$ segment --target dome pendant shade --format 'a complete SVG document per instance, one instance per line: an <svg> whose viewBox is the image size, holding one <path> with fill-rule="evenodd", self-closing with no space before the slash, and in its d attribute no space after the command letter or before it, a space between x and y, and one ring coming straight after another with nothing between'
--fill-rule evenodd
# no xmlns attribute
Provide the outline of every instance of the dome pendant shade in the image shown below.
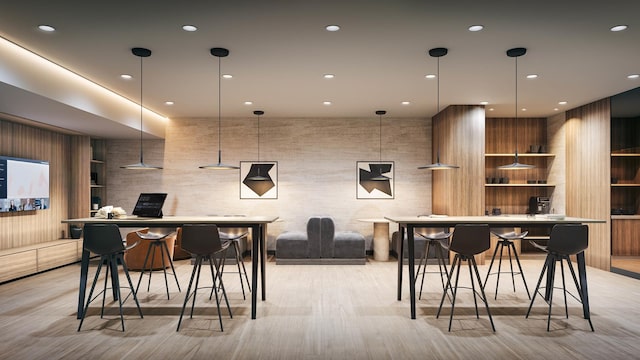
<svg viewBox="0 0 640 360"><path fill-rule="evenodd" d="M518 73L517 58L526 54L527 50L526 48L513 48L506 51L507 56L515 59L515 151L514 162L510 164L499 166L498 169L503 170L523 170L535 168L536 167L532 165L524 164L519 163L518 158L518 151L517 147L518 143L518 79Z"/></svg>
<svg viewBox="0 0 640 360"><path fill-rule="evenodd" d="M439 70L439 58L448 54L448 48L431 48L428 52L431 57L437 58L437 73L436 77L437 81L437 112L440 113L439 106L439 81L440 77ZM440 162L440 149L439 142L438 140L437 153L437 158L435 163L430 164L418 167L418 169L438 170L456 169L460 167L456 165L444 164Z"/></svg>
<svg viewBox="0 0 640 360"><path fill-rule="evenodd" d="M145 164L143 158L143 103L142 99L143 91L143 65L142 67L143 58L151 56L151 50L144 48L137 47L131 49L133 55L140 57L140 161L139 163L122 166L120 167L124 169L139 170L155 170L162 169L162 167Z"/></svg>
<svg viewBox="0 0 640 360"><path fill-rule="evenodd" d="M199 166L200 169L221 170L237 170L241 168L239 166L231 165L222 163L221 156L221 89L221 58L229 55L229 50L224 48L211 48L210 51L211 55L218 58L218 160L217 164L213 164L209 165Z"/></svg>

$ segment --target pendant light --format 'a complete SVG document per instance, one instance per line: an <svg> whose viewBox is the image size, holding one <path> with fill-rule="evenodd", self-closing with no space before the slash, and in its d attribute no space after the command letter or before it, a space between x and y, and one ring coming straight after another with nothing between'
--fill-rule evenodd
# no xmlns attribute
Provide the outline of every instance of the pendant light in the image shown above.
<svg viewBox="0 0 640 360"><path fill-rule="evenodd" d="M260 116L264 115L264 111L260 110L256 110L252 113L257 116L257 133L258 155L258 164L260 161ZM261 168L262 167L258 166L256 175L251 176L247 178L248 180L255 181L264 181L271 180L271 178L263 175L261 173Z"/></svg>
<svg viewBox="0 0 640 360"><path fill-rule="evenodd" d="M382 158L381 154L382 146L382 116L386 114L386 110L378 110L374 113L379 116L379 163L377 167L378 173L369 179L373 181L388 181L390 178L384 175L383 176Z"/></svg>
<svg viewBox="0 0 640 360"><path fill-rule="evenodd" d="M229 50L224 48L210 48L210 54L218 58L218 160L217 164L215 164L200 166L199 168L203 169L220 170L236 170L240 168L238 166L223 164L221 160L221 58L229 55Z"/></svg>
<svg viewBox="0 0 640 360"><path fill-rule="evenodd" d="M139 170L153 170L162 169L162 167L149 165L145 164L143 158L143 58L151 56L151 52L149 49L136 47L131 49L132 53L140 58L140 162L135 164L126 165L120 167L124 169Z"/></svg>
<svg viewBox="0 0 640 360"><path fill-rule="evenodd" d="M437 58L437 71L436 75L437 83L437 113L441 112L440 111L439 78L440 79L439 69L439 65L440 57L445 56L448 52L448 48L434 48L429 50L429 56ZM440 162L440 153L439 138L435 136L432 136L437 139L437 151L436 162L428 165L418 167L418 169L438 170L451 169L455 169L460 167L455 165L444 164Z"/></svg>
<svg viewBox="0 0 640 360"><path fill-rule="evenodd" d="M527 50L526 48L513 48L506 51L507 56L511 57L515 59L515 157L513 163L507 165L499 166L498 169L505 170L517 170L530 169L534 168L534 165L522 164L518 162L518 97L518 70L517 63L518 57L525 55Z"/></svg>

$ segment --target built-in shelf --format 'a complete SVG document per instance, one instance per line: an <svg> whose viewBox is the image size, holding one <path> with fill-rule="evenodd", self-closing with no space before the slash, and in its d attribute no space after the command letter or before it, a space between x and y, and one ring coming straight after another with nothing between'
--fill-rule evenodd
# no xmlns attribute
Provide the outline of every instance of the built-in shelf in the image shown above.
<svg viewBox="0 0 640 360"><path fill-rule="evenodd" d="M93 159L92 158L91 163L100 164L104 164L104 161L100 160Z"/></svg>
<svg viewBox="0 0 640 360"><path fill-rule="evenodd" d="M520 157L555 157L555 154L549 153L518 153L519 158ZM491 154L485 154L485 157L514 157L516 153L493 153Z"/></svg>
<svg viewBox="0 0 640 360"><path fill-rule="evenodd" d="M634 183L635 184L627 183L618 183L614 184L611 184L611 187L640 187L640 184Z"/></svg>
<svg viewBox="0 0 640 360"><path fill-rule="evenodd" d="M486 187L553 187L556 185L552 184L531 184L513 183L510 183L506 184L485 184Z"/></svg>
<svg viewBox="0 0 640 360"><path fill-rule="evenodd" d="M102 185L93 184L89 185L92 187L90 188L103 188L106 186Z"/></svg>
<svg viewBox="0 0 640 360"><path fill-rule="evenodd" d="M640 157L640 154L638 153L611 153L611 156L614 157Z"/></svg>
<svg viewBox="0 0 640 360"><path fill-rule="evenodd" d="M640 215L611 215L611 219L614 220L640 220Z"/></svg>

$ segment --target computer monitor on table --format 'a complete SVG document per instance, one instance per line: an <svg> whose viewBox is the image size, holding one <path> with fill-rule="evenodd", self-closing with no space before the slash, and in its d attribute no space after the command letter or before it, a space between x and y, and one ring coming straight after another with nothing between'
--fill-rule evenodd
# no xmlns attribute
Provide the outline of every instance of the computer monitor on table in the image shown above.
<svg viewBox="0 0 640 360"><path fill-rule="evenodd" d="M167 196L167 193L141 193L139 197L132 213L134 215L141 217L162 218L162 208Z"/></svg>

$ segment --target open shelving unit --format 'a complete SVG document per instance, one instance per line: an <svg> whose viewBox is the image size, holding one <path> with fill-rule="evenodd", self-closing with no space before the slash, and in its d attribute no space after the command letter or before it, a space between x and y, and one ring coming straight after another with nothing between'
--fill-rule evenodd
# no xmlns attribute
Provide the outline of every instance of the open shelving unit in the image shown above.
<svg viewBox="0 0 640 360"><path fill-rule="evenodd" d="M105 154L106 148L103 140L95 139L91 139L91 150L90 171L91 175L90 190L91 197L90 210L90 216L93 217L99 208L103 206L106 199L106 165L105 161L106 157ZM94 204L98 204L98 209L94 208Z"/></svg>

